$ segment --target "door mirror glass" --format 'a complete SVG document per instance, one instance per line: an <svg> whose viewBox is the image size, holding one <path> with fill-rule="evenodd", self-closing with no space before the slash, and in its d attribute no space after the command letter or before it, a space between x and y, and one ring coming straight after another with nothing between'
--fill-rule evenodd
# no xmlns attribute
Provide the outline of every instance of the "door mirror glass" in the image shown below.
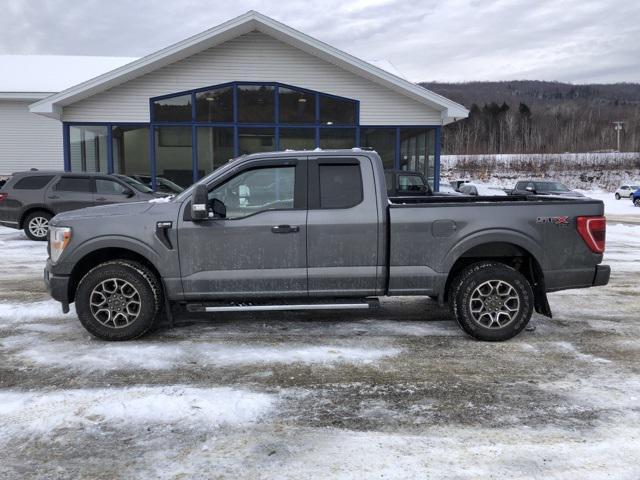
<svg viewBox="0 0 640 480"><path fill-rule="evenodd" d="M191 217L193 221L200 221L208 219L208 189L206 184L199 184L195 186L192 198L191 207Z"/></svg>
<svg viewBox="0 0 640 480"><path fill-rule="evenodd" d="M211 203L211 207L213 212L214 218L226 218L226 207L224 203L220 200L216 198L214 198Z"/></svg>
<svg viewBox="0 0 640 480"><path fill-rule="evenodd" d="M134 191L130 189L125 189L123 193L127 198L130 198L134 196L135 195Z"/></svg>

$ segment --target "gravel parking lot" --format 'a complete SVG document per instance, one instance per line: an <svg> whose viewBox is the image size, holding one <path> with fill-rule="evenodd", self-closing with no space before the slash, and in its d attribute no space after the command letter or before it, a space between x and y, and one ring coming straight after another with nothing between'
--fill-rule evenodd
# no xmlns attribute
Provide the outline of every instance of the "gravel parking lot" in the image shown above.
<svg viewBox="0 0 640 480"><path fill-rule="evenodd" d="M180 316L174 329L162 328L139 341L116 344L97 341L87 334L73 314L63 315L59 305L47 298L41 278L47 246L25 240L24 233L0 227L0 478L291 478L453 478L636 479L640 477L640 381L639 270L640 226L610 222L605 263L612 265L612 280L607 287L550 294L554 320L534 316L531 330L506 343L480 343L465 336L450 319L448 312L425 298L383 300L381 308L370 312L223 314L212 317Z"/></svg>

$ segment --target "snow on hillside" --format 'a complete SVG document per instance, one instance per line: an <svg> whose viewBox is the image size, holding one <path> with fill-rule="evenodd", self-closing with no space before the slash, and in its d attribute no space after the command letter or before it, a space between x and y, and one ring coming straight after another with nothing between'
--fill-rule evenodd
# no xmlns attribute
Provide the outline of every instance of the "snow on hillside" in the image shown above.
<svg viewBox="0 0 640 480"><path fill-rule="evenodd" d="M467 178L485 181L512 188L518 179L543 179L560 181L572 188L591 190L601 189L612 192L622 183L640 179L640 153L635 152L606 153L527 154L477 155L441 155L441 177L445 180L452 180L460 178Z"/></svg>

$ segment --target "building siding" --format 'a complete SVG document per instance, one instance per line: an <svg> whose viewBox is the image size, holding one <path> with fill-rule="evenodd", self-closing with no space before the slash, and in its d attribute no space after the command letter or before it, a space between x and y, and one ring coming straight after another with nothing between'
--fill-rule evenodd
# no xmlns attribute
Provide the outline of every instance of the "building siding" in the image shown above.
<svg viewBox="0 0 640 480"><path fill-rule="evenodd" d="M63 155L63 138L61 122L35 114L29 112L28 106L33 101L0 100L0 175L6 175L18 171L30 170L30 168L63 170L64 166Z"/></svg>
<svg viewBox="0 0 640 480"><path fill-rule="evenodd" d="M441 113L430 107L354 74L316 57L259 32L252 32L167 66L111 89L63 108L63 120L71 122L149 122L149 98L185 90L234 81L259 81L278 82L360 100L360 123L366 125L441 125Z"/></svg>

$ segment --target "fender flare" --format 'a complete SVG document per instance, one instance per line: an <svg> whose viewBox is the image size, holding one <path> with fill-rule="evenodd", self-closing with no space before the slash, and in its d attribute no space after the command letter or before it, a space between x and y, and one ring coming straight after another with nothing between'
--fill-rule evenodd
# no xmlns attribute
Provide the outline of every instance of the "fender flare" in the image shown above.
<svg viewBox="0 0 640 480"><path fill-rule="evenodd" d="M544 251L541 245L530 237L517 230L503 229L489 229L475 232L463 238L454 245L445 256L441 264L441 272L450 272L455 263L468 251L474 247L489 243L509 243L521 248L531 254L541 268L546 264Z"/></svg>
<svg viewBox="0 0 640 480"><path fill-rule="evenodd" d="M72 255L64 259L64 263L71 266L68 273L69 275L74 267L86 257L91 254L99 250L110 249L119 249L128 250L137 254L144 258L162 275L163 273L161 255L143 242L134 238L121 235L107 235L91 239L74 248Z"/></svg>

